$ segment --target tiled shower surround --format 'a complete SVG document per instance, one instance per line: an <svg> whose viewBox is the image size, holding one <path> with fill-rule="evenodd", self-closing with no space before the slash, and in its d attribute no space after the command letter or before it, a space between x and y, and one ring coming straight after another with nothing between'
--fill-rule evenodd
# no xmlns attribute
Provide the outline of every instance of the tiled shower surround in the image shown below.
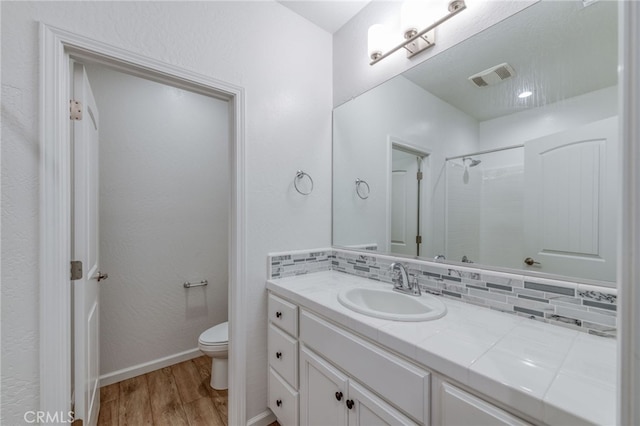
<svg viewBox="0 0 640 426"><path fill-rule="evenodd" d="M411 276L417 276L421 289L426 292L460 301L538 320L606 337L616 337L616 290L611 288L497 272L409 259L401 259L375 253L356 252L338 249L325 249L276 254L268 258L269 278L279 278L315 272L333 270L392 284L390 265L395 261L402 261Z"/></svg>

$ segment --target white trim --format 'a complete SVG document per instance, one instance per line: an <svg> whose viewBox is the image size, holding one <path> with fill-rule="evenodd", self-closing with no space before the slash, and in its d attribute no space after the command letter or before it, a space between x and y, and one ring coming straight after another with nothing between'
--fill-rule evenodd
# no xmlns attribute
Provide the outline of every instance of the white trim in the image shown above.
<svg viewBox="0 0 640 426"><path fill-rule="evenodd" d="M622 1L619 8L619 37L620 43L619 58L620 62L619 89L621 124L622 189L621 194L621 223L619 235L618 294L618 372L617 424L626 425L640 424L640 406L637 402L640 395L640 267L638 261L640 257L640 78L640 43L640 3L633 1Z"/></svg>
<svg viewBox="0 0 640 426"><path fill-rule="evenodd" d="M268 409L248 420L247 426L267 426L277 420L276 416L272 413L270 409Z"/></svg>
<svg viewBox="0 0 640 426"><path fill-rule="evenodd" d="M99 376L100 383L99 386L102 387L125 380L182 362L203 356L203 354L197 347L192 349L172 355L147 362Z"/></svg>
<svg viewBox="0 0 640 426"><path fill-rule="evenodd" d="M47 412L68 412L71 408L72 389L71 382L71 299L69 275L70 255L70 171L69 124L63 120L64 105L60 101L68 92L68 81L62 77L70 74L61 42L55 33L41 25L40 30L40 135L41 146L40 190L40 260L40 410Z"/></svg>
<svg viewBox="0 0 640 426"><path fill-rule="evenodd" d="M41 23L40 28L40 88L41 191L40 340L40 409L49 412L68 411L71 403L71 342L69 262L70 258L70 166L68 105L69 87L69 59L73 57L81 60L103 63L179 87L184 87L229 101L232 120L230 157L232 167L231 182L229 264L230 359L229 367L229 424L246 425L246 324L241 310L245 303L246 275L246 250L245 149L245 117L244 89L230 84Z"/></svg>

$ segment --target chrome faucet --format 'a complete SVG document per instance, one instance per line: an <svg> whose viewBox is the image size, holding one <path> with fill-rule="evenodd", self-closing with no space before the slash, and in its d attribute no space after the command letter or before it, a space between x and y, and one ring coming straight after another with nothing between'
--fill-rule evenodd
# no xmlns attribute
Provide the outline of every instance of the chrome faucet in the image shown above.
<svg viewBox="0 0 640 426"><path fill-rule="evenodd" d="M435 261L444 260L446 259L444 255L440 254L439 254L434 257L434 259Z"/></svg>
<svg viewBox="0 0 640 426"><path fill-rule="evenodd" d="M417 277L413 276L414 280L410 284L408 275L404 265L398 262L394 262L389 266L393 273L393 278L394 290L399 292L416 296L420 296L421 293L418 282Z"/></svg>

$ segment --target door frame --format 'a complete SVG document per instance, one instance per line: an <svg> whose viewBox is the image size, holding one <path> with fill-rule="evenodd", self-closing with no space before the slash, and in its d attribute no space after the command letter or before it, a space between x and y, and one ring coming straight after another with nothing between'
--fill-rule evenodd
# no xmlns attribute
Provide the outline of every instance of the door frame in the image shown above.
<svg viewBox="0 0 640 426"><path fill-rule="evenodd" d="M39 22L40 37L40 198L40 410L48 412L66 412L71 410L72 399L71 294L70 268L71 206L70 201L72 193L71 178L70 120L68 114L71 78L70 60L75 59L100 63L146 78L228 101L230 117L230 153L231 175L229 261L229 424L246 424L246 324L240 308L245 304L246 271L245 124L245 93L243 88Z"/></svg>
<svg viewBox="0 0 640 426"><path fill-rule="evenodd" d="M387 165L386 184L387 185L385 206L386 212L386 232L385 244L388 252L391 252L391 200L392 178L393 164L392 166L393 148L422 157L422 168L423 178L420 187L420 203L424 205L426 198L431 199L431 169L430 160L432 153L431 149L419 146L393 135L388 135L387 138L386 161ZM420 229L418 229L419 235L427 234L432 235L432 229L431 224L432 218L430 210L420 207L420 211L425 219L420 221ZM424 250L426 243L422 242L421 248ZM423 252L420 256L426 256Z"/></svg>

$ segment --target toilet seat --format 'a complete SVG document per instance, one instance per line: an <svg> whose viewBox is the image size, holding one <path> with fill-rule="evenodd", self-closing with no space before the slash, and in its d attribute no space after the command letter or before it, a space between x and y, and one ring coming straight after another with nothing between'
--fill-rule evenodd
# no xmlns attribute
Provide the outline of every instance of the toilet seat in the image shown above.
<svg viewBox="0 0 640 426"><path fill-rule="evenodd" d="M222 390L228 388L228 322L224 322L208 329L201 334L198 341L200 350L206 355L212 358L211 376L210 385L213 389Z"/></svg>
<svg viewBox="0 0 640 426"><path fill-rule="evenodd" d="M199 344L203 346L212 347L224 346L228 345L228 322L224 322L210 328L202 333L199 338Z"/></svg>

